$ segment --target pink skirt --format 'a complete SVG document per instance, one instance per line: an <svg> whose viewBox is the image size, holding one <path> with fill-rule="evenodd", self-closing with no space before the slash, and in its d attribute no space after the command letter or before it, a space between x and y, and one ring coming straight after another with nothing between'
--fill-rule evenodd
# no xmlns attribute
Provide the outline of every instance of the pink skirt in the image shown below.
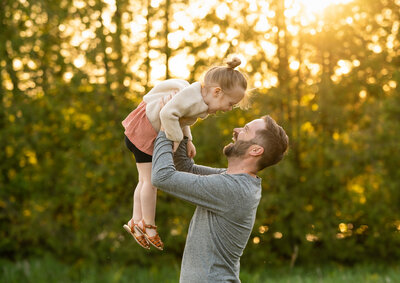
<svg viewBox="0 0 400 283"><path fill-rule="evenodd" d="M140 150L145 153L149 155L153 155L154 146L154 142L158 134L153 127L150 122L146 114L146 104L143 100L137 108L130 113L122 122L125 129L125 134L128 139Z"/></svg>

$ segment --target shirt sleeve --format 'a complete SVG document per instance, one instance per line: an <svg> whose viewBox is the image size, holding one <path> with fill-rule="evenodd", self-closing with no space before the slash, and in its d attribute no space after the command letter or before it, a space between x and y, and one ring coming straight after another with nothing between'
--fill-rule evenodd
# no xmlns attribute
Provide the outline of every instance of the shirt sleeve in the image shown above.
<svg viewBox="0 0 400 283"><path fill-rule="evenodd" d="M189 158L187 155L187 144L188 140L189 139L185 138L184 139L180 144L178 148L174 154L174 163L176 167L176 170L181 171L187 172L199 175L205 175L218 174L222 173L226 171L226 169L222 168L216 168L205 166L195 164L193 159Z"/></svg>
<svg viewBox="0 0 400 283"><path fill-rule="evenodd" d="M235 197L234 189L238 185L226 174L198 175L190 173L177 171L173 163L172 142L166 138L165 133L160 131L157 138L156 138L152 164L152 181L153 185L161 190L179 198L205 208L216 213L225 213L230 209Z"/></svg>

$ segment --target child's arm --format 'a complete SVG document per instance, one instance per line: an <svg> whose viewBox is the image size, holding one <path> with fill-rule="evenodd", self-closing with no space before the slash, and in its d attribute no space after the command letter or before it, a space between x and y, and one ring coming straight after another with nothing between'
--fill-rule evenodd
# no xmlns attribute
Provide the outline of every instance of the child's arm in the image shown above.
<svg viewBox="0 0 400 283"><path fill-rule="evenodd" d="M195 157L196 153L196 149L192 141L192 137L190 127L188 126L186 126L182 128L183 133L185 137L188 137L187 149L187 153L188 157L193 158ZM174 151L175 153L176 149L174 146Z"/></svg>
<svg viewBox="0 0 400 283"><path fill-rule="evenodd" d="M189 140L192 141L192 136L190 126L184 126L182 129L182 131L185 137L188 137Z"/></svg>
<svg viewBox="0 0 400 283"><path fill-rule="evenodd" d="M190 139L187 144L187 156L190 158L194 158L196 155L196 149L192 141Z"/></svg>
<svg viewBox="0 0 400 283"><path fill-rule="evenodd" d="M192 85L177 93L171 100L167 102L160 112L160 117L162 126L168 139L176 142L180 142L183 138L184 134L180 125L179 119L186 116L190 116L192 117L205 111L207 109L202 109L201 106L202 99L201 95L194 93L199 91ZM189 127L184 128L185 134L191 139L191 135Z"/></svg>

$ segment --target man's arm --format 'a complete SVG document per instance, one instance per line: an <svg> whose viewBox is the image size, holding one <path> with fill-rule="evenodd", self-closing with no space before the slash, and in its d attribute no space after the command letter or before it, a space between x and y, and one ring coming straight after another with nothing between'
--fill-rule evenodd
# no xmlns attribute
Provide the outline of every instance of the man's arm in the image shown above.
<svg viewBox="0 0 400 283"><path fill-rule="evenodd" d="M226 174L215 174L206 176L202 176L189 173L176 171L173 161L172 145L172 141L167 139L164 132L160 131L156 140L153 154L152 169L152 181L153 185L161 190L171 194L177 197L215 212L223 213L229 210L235 197L233 186L236 184L232 181L232 177Z"/></svg>
<svg viewBox="0 0 400 283"><path fill-rule="evenodd" d="M186 148L188 140L188 139L189 138L185 137L180 144L174 155L174 163L176 167L176 170L181 171L187 172L195 174L202 175L219 174L225 171L227 169L209 167L200 165L196 165L193 160L187 156L187 152Z"/></svg>

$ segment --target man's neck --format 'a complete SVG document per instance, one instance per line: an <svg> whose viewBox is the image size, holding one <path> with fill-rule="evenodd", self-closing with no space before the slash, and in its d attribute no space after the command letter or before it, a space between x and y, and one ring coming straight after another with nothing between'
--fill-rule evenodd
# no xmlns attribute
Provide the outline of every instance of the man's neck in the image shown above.
<svg viewBox="0 0 400 283"><path fill-rule="evenodd" d="M257 177L257 172L254 167L254 163L252 162L246 162L245 160L237 158L233 158L229 160L228 161L228 167L226 173L229 174L247 174L253 177Z"/></svg>

